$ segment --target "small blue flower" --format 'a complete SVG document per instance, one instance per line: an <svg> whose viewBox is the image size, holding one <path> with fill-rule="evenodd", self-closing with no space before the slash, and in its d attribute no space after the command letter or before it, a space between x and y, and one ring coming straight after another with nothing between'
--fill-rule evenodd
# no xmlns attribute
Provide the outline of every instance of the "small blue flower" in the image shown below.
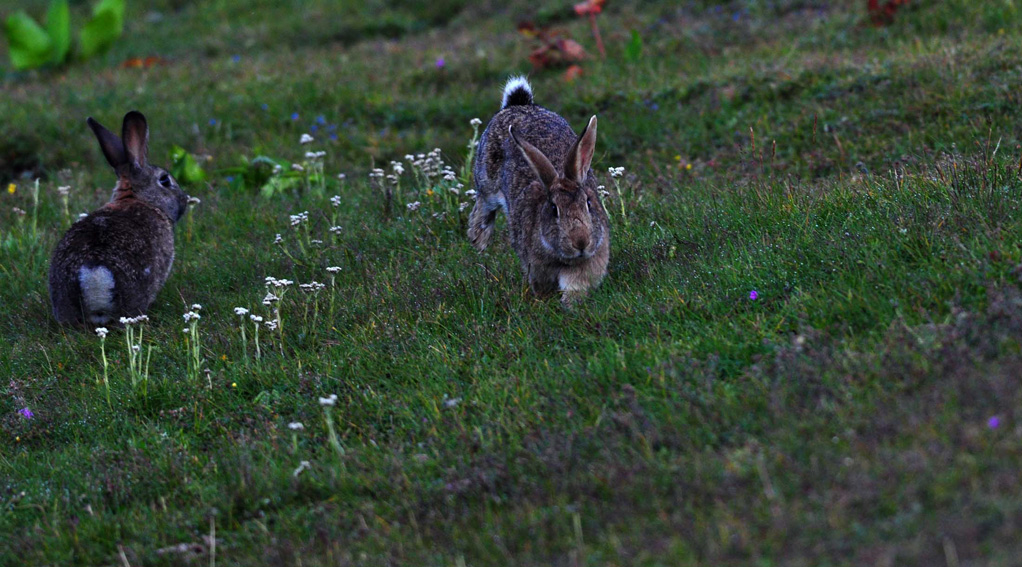
<svg viewBox="0 0 1022 567"><path fill-rule="evenodd" d="M268 111L268 104L264 103L263 102L260 106L262 110L266 111L267 109Z"/></svg>
<svg viewBox="0 0 1022 567"><path fill-rule="evenodd" d="M241 56L236 54L232 56L232 60L234 63L238 63L240 61L241 57Z"/></svg>
<svg viewBox="0 0 1022 567"><path fill-rule="evenodd" d="M332 124L328 126L327 130L331 132L335 132L338 128L339 127L335 124Z"/></svg>
<svg viewBox="0 0 1022 567"><path fill-rule="evenodd" d="M213 118L209 119L209 125L212 126L216 126L218 122L217 119Z"/></svg>
<svg viewBox="0 0 1022 567"><path fill-rule="evenodd" d="M34 413L27 407L18 410L19 414L26 419L31 419L34 417Z"/></svg>
<svg viewBox="0 0 1022 567"><path fill-rule="evenodd" d="M226 180L229 183L233 183L233 182L235 178L232 176L228 176L227 175Z"/></svg>
<svg viewBox="0 0 1022 567"><path fill-rule="evenodd" d="M338 140L338 135L335 133L331 133L329 136L330 139L335 141Z"/></svg>
<svg viewBox="0 0 1022 567"><path fill-rule="evenodd" d="M315 124L314 124L309 127L310 132L317 132L318 128L319 127Z"/></svg>
<svg viewBox="0 0 1022 567"><path fill-rule="evenodd" d="M326 124L326 120L324 116L320 115L316 117L316 122L321 125L325 125Z"/></svg>
<svg viewBox="0 0 1022 567"><path fill-rule="evenodd" d="M291 118L293 121L297 121L299 118L299 114L298 112L294 112L293 114L292 112Z"/></svg>

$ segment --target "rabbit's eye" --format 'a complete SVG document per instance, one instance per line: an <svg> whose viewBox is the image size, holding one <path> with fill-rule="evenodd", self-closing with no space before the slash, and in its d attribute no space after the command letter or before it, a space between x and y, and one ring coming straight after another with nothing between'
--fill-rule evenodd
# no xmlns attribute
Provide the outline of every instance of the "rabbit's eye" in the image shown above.
<svg viewBox="0 0 1022 567"><path fill-rule="evenodd" d="M552 202L549 203L550 212L556 216L559 217L559 211L556 205Z"/></svg>
<svg viewBox="0 0 1022 567"><path fill-rule="evenodd" d="M159 177L158 181L161 186L165 188L171 188L171 180L169 174L164 173Z"/></svg>

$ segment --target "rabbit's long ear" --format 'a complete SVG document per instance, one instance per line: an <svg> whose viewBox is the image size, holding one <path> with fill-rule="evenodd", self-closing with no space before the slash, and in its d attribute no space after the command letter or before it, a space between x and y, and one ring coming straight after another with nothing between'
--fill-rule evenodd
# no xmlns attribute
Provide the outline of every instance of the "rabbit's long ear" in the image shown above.
<svg viewBox="0 0 1022 567"><path fill-rule="evenodd" d="M521 152L523 156L544 185L548 188L554 183L557 178L556 170L548 158L537 148L525 140L519 140L513 130L513 126L509 126L509 132L513 140Z"/></svg>
<svg viewBox="0 0 1022 567"><path fill-rule="evenodd" d="M139 111L131 111L124 116L122 128L122 137L126 155L128 162L143 168L147 165L148 153L148 139L149 131L145 117Z"/></svg>
<svg viewBox="0 0 1022 567"><path fill-rule="evenodd" d="M597 131L597 117L594 115L567 154L565 165L565 178L575 181L580 184L585 182L594 155Z"/></svg>
<svg viewBox="0 0 1022 567"><path fill-rule="evenodd" d="M119 138L91 117L87 117L87 123L94 133L101 147L103 153L108 162L115 170L127 163L127 159L124 146L120 138Z"/></svg>

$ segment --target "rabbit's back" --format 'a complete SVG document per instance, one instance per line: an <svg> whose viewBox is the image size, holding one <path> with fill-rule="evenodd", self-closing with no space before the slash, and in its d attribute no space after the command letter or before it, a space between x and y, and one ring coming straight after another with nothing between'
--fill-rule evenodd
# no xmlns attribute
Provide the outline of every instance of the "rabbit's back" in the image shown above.
<svg viewBox="0 0 1022 567"><path fill-rule="evenodd" d="M509 128L513 127L517 135L533 144L547 155L556 168L563 167L566 156L575 139L575 133L563 117L541 106L532 104L507 106L496 114L480 137L480 158L476 161L474 174L477 179L498 183L502 190L524 189L529 184L518 182L532 177L530 166L515 146L509 134ZM517 195L505 195L511 200Z"/></svg>
<svg viewBox="0 0 1022 567"><path fill-rule="evenodd" d="M50 288L55 317L61 322L82 322L104 324L124 316L133 316L144 313L169 275L174 256L172 224L163 212L151 205L137 200L113 202L75 223L56 247L51 263Z"/></svg>

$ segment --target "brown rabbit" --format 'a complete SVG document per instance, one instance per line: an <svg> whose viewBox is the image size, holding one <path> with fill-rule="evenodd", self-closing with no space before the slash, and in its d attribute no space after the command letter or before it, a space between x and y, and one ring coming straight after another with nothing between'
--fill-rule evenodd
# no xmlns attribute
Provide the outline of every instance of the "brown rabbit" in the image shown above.
<svg viewBox="0 0 1022 567"><path fill-rule="evenodd" d="M542 295L560 291L565 305L569 306L585 296L589 289L599 284L607 272L610 236L608 218L596 191L597 183L589 168L596 148L597 119L594 115L578 137L568 123L557 114L534 104L531 86L523 77L513 77L506 83L501 109L491 120L481 135L473 171L478 195L469 220L468 236L478 250L483 251L490 242L498 208L503 207L507 215L512 246L518 255L533 292Z"/></svg>
<svg viewBox="0 0 1022 567"><path fill-rule="evenodd" d="M135 110L124 116L121 139L90 117L87 122L97 138L104 155L117 174L118 181L109 202L72 225L56 247L52 256L49 277L49 291L55 317L59 323L116 324L121 317L133 317L144 313L153 301L169 275L174 257L173 225L186 211L188 198L168 171L148 164L148 129L145 117Z"/></svg>

